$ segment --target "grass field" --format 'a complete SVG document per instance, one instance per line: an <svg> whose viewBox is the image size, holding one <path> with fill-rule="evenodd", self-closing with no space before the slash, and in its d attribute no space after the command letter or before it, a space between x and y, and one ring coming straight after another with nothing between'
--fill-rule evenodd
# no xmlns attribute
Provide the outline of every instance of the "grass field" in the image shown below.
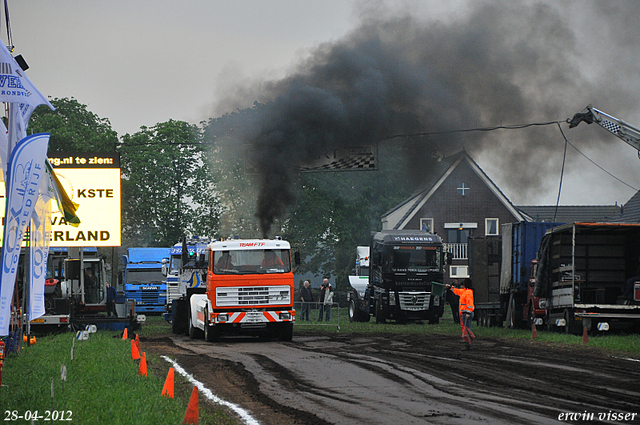
<svg viewBox="0 0 640 425"><path fill-rule="evenodd" d="M127 425L154 424L177 424L182 423L191 393L185 379L175 373L176 389L174 400L160 395L167 375L154 376L152 368L148 368L148 377L138 375L138 361L133 360L130 340L122 340L117 332L101 331L91 335L87 341L74 340L74 334L70 333L38 337L35 345L23 348L19 354L11 354L5 359L0 390L0 412L3 423L32 423L24 417L38 417L34 423L52 423L54 418L61 422L92 425L117 424ZM199 424L236 424L235 420L229 417L224 409L214 406L202 407L205 402L201 396L199 402ZM169 328L160 317L153 317L141 333L166 332ZM161 364L167 362L148 353L148 363ZM66 380L62 380L62 368L66 368Z"/></svg>

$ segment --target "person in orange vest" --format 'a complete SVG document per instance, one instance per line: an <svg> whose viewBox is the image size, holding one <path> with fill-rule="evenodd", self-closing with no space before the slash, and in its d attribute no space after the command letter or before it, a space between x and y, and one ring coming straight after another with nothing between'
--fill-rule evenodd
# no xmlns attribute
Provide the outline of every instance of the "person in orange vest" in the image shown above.
<svg viewBox="0 0 640 425"><path fill-rule="evenodd" d="M473 317L474 317L474 298L472 284L472 280L469 278L465 278L462 283L462 288L455 288L448 284L446 286L455 294L459 296L460 323L462 328L463 338L466 344L466 348L470 348L472 342L475 337L471 330Z"/></svg>

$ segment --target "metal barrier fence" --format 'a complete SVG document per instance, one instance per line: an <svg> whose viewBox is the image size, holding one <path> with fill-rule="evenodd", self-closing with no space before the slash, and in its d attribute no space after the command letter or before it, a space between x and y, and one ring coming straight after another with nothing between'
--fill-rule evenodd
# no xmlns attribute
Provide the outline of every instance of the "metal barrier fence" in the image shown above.
<svg viewBox="0 0 640 425"><path fill-rule="evenodd" d="M295 326L307 326L311 325L318 326L336 326L339 331L340 327L339 325L340 313L340 307L338 303L327 304L315 302L294 302L294 308L296 311L296 317Z"/></svg>

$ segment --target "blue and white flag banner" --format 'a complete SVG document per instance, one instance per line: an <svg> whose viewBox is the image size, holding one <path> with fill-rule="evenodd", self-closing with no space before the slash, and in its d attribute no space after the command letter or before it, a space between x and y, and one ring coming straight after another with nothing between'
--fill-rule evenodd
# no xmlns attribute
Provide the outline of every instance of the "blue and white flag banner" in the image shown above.
<svg viewBox="0 0 640 425"><path fill-rule="evenodd" d="M0 42L0 101L9 104L11 109L9 118L9 137L5 139L0 138L0 143L4 143L0 148L0 160L4 172L7 173L5 167L12 150L17 143L25 136L31 114L36 107L42 104L46 105L52 110L56 110L48 100L32 83L12 56L4 44ZM8 142L8 146L3 145Z"/></svg>
<svg viewBox="0 0 640 425"><path fill-rule="evenodd" d="M0 102L22 104L29 105L33 108L41 104L47 104L53 111L53 107L47 99L42 95L28 78L24 72L11 55L4 43L0 43ZM27 122L30 115L29 108L23 107L23 116Z"/></svg>
<svg viewBox="0 0 640 425"><path fill-rule="evenodd" d="M50 134L40 133L24 138L15 148L11 154L8 167L7 178L5 224L2 249L0 276L0 336L8 336L11 314L11 305L20 256L21 245L26 228L30 221L38 198L41 181L45 176L45 161Z"/></svg>
<svg viewBox="0 0 640 425"><path fill-rule="evenodd" d="M45 284L47 269L47 262L49 250L49 244L51 237L51 199L48 195L48 181L44 177L41 182L40 192L32 218L30 226L29 284L29 301L28 305L29 321L39 318L45 314Z"/></svg>

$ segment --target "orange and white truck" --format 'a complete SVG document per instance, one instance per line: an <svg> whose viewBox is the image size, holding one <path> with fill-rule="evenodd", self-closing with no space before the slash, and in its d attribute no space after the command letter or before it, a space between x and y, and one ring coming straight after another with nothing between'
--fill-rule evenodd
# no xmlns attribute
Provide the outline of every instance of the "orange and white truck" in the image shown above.
<svg viewBox="0 0 640 425"><path fill-rule="evenodd" d="M208 266L205 293L192 293L189 298L189 334L191 338L203 337L210 342L217 341L223 334L245 334L277 337L283 341L291 341L296 312L293 307L294 299L294 280L289 243L280 239L270 240L247 240L234 239L209 243L206 254Z"/></svg>

